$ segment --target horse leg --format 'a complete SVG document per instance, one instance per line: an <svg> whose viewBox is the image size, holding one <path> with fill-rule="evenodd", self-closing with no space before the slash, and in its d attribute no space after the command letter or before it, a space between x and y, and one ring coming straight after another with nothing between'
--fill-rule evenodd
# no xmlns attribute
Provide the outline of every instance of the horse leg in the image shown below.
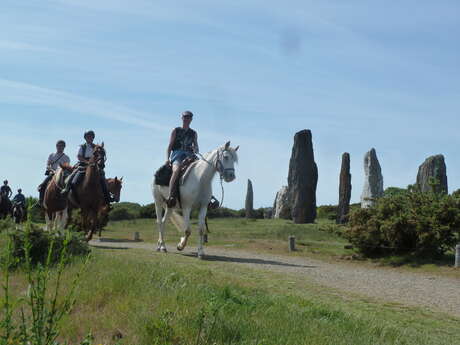
<svg viewBox="0 0 460 345"><path fill-rule="evenodd" d="M182 212L183 214L184 226L183 230L185 234L185 236L181 238L179 244L178 243L177 248L180 252L181 251L186 247L188 239L189 238L191 234L190 225L190 220L191 208L183 208Z"/></svg>
<svg viewBox="0 0 460 345"><path fill-rule="evenodd" d="M207 205L201 207L199 212L198 221L199 229L198 242L198 246L197 255L199 259L203 259L205 255L203 247L205 230L206 225L206 221Z"/></svg>
<svg viewBox="0 0 460 345"><path fill-rule="evenodd" d="M157 223L159 235L157 246L157 251L165 252L166 253L167 251L166 246L164 240L164 235L166 220L163 220L163 212L164 208L161 206L159 202L155 202L155 206L157 218ZM166 211L165 213L165 219L166 217Z"/></svg>
<svg viewBox="0 0 460 345"><path fill-rule="evenodd" d="M97 214L92 210L89 211L88 218L89 232L86 239L87 239L88 243L92 238L95 231L96 231L96 227L97 221L96 222Z"/></svg>
<svg viewBox="0 0 460 345"><path fill-rule="evenodd" d="M52 228L52 221L53 215L49 213L46 209L45 214L45 222L46 220L45 231L46 231L50 232Z"/></svg>

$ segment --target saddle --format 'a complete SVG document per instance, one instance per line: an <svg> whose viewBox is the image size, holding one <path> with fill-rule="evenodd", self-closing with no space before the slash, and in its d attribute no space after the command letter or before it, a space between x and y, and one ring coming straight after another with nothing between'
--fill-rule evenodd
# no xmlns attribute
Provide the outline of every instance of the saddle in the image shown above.
<svg viewBox="0 0 460 345"><path fill-rule="evenodd" d="M170 164L166 164L161 167L155 172L155 179L154 184L162 186L169 186L170 181L172 174L172 167ZM176 182L176 188L178 188L180 182L185 173L191 165L193 163L199 159L195 156L184 159L180 167L179 177Z"/></svg>
<svg viewBox="0 0 460 345"><path fill-rule="evenodd" d="M183 180L185 174L193 163L199 159L195 155L187 158L181 163L179 170L179 175L170 193L171 197L172 196L178 200L180 205L180 191L179 186ZM154 184L162 186L169 186L172 174L172 167L169 163L159 168L155 173L155 177Z"/></svg>

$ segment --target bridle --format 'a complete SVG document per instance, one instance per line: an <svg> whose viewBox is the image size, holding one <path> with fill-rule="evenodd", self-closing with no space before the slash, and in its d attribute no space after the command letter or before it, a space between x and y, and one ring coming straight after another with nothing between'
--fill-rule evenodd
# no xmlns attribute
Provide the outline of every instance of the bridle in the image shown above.
<svg viewBox="0 0 460 345"><path fill-rule="evenodd" d="M217 159L215 164L213 164L206 159L199 153L196 154L204 161L215 168L215 170L219 173L220 177L220 182L222 194L221 203L220 201L219 208L223 207L222 206L224 201L224 191L223 182L225 174L225 173L230 172L235 172L235 168L224 168L223 161L222 163L221 155L223 158L223 154L229 150L223 149L224 150L218 149L217 154Z"/></svg>

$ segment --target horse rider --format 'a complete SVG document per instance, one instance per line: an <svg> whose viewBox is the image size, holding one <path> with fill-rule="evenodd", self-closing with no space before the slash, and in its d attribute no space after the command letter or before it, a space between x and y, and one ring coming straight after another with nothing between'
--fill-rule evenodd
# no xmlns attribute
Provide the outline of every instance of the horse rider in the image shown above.
<svg viewBox="0 0 460 345"><path fill-rule="evenodd" d="M54 175L55 171L58 169L61 164L70 164L70 159L64 152L66 145L65 140L59 140L56 144L56 153L51 153L48 158L46 165L46 169L45 173L46 177L43 182L39 185L38 189L39 193L39 205L42 206L45 193L48 184L51 180Z"/></svg>
<svg viewBox="0 0 460 345"><path fill-rule="evenodd" d="M0 187L0 194L7 197L9 199L12 195L12 191L8 184L8 180L5 180L3 186Z"/></svg>
<svg viewBox="0 0 460 345"><path fill-rule="evenodd" d="M26 202L26 198L25 197L22 193L22 189L19 189L17 190L18 194L16 194L12 200L12 204L14 205L18 205L25 209Z"/></svg>
<svg viewBox="0 0 460 345"><path fill-rule="evenodd" d="M96 145L94 143L95 135L94 131L90 130L84 133L85 143L80 146L77 157L79 162L70 176L67 180L66 187L60 192L64 195L67 195L69 193L70 189L74 189L84 178L87 166L94 153L94 149ZM104 196L105 201L108 205L114 200L109 193L107 183L105 177L105 173L102 169L100 172L101 178L101 185Z"/></svg>
<svg viewBox="0 0 460 345"><path fill-rule="evenodd" d="M167 202L168 207L175 207L177 196L177 189L174 188L180 172L180 167L182 163L186 158L193 157L194 155L199 153L198 136L196 132L190 126L193 119L193 113L190 111L185 111L181 114L182 118L182 127L178 127L174 128L171 134L169 144L167 150L167 156L166 165L172 165L172 174L169 185L169 196Z"/></svg>

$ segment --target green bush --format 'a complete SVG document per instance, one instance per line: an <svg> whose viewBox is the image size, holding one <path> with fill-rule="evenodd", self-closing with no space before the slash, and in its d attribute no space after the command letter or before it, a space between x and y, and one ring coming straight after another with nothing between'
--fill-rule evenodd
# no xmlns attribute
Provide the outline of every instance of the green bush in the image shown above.
<svg viewBox="0 0 460 345"><path fill-rule="evenodd" d="M317 218L320 219L334 220L335 221L337 217L338 207L337 205L322 205L317 208Z"/></svg>
<svg viewBox="0 0 460 345"><path fill-rule="evenodd" d="M64 241L67 241L67 255L72 256L85 256L90 252L90 248L80 233L70 233L67 238L63 236L58 236L50 232L46 232L34 225L30 223L28 231L17 230L13 230L8 233L11 240L12 246L11 245L12 255L16 259L15 267L22 265L26 260L25 251L25 246L26 240L30 245L29 255L30 257L30 263L34 266L38 264L46 264L48 253L51 249L50 265L58 262L64 246Z"/></svg>
<svg viewBox="0 0 460 345"><path fill-rule="evenodd" d="M155 205L154 203L150 203L152 204L142 205L139 211L139 217L142 218L156 218L156 212Z"/></svg>
<svg viewBox="0 0 460 345"><path fill-rule="evenodd" d="M405 193L396 193L380 198L373 207L365 209L356 209L351 212L349 228L345 232L345 237L363 253L368 256L396 254L411 254L416 256L437 257L454 248L460 238L460 198L443 194L423 193L415 189L410 189Z"/></svg>

